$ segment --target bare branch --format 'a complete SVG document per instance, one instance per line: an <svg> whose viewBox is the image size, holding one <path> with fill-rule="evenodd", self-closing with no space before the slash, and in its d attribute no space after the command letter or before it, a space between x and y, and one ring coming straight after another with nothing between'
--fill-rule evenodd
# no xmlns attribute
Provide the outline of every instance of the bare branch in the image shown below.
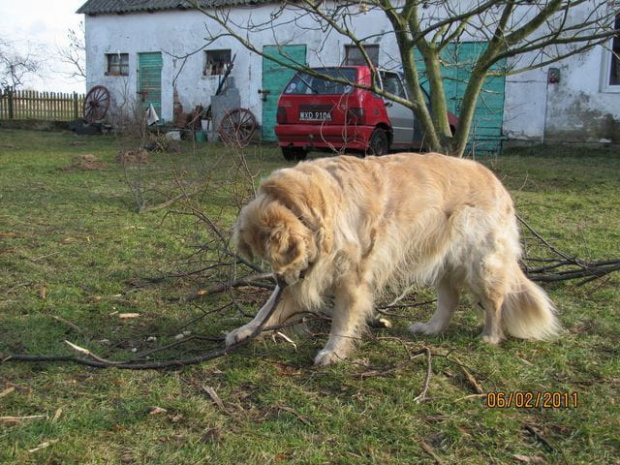
<svg viewBox="0 0 620 465"><path fill-rule="evenodd" d="M37 75L42 72L45 59L39 49L34 45L28 42L25 44L25 48L16 46L17 44L0 37L0 90L5 89L15 90L24 85L24 81L28 75Z"/></svg>
<svg viewBox="0 0 620 465"><path fill-rule="evenodd" d="M71 78L79 77L80 78L86 78L85 61L85 56L86 50L84 36L84 23L80 21L79 30L69 29L67 33L67 37L69 41L68 45L63 47L57 47L57 54L61 62L70 65L72 71L66 74Z"/></svg>

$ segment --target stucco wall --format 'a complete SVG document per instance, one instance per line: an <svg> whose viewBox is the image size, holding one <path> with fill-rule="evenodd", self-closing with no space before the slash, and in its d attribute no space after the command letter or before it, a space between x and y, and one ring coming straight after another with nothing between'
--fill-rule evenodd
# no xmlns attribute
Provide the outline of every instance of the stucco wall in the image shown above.
<svg viewBox="0 0 620 465"><path fill-rule="evenodd" d="M549 67L513 76L507 77L504 122L504 133L509 139L551 143L557 142L620 143L620 85L615 89L605 85L608 75L607 61L609 57L608 51L601 45L589 51L550 66L559 69L560 79L558 83L548 83Z"/></svg>

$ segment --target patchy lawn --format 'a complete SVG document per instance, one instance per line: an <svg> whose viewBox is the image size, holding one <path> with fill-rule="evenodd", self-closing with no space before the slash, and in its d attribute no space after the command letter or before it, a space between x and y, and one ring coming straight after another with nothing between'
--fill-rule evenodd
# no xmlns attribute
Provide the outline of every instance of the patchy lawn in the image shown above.
<svg viewBox="0 0 620 465"><path fill-rule="evenodd" d="M392 329L373 330L361 345L356 361L325 369L312 367L313 355L324 342L326 326L315 326L316 337L297 336L294 345L281 338L267 337L225 357L197 365L157 371L102 370L63 362L0 362L0 464L109 464L232 463L357 464L376 463L509 464L513 463L614 464L620 461L619 273L581 286L567 282L544 286L558 306L565 331L556 343L512 341L490 348L477 340L482 317L470 301L463 301L446 335L416 339L405 332L408 321L429 317L432 305L399 310ZM242 288L237 292L237 306L210 314L228 301L227 293L186 301L180 299L220 278L201 265L212 256L201 247L210 240L208 224L199 216L204 213L226 232L241 205L251 194L248 178L257 179L284 164L276 147L248 147L244 157L219 145L183 143L170 152L138 154L139 144L109 136L77 137L71 134L0 129L0 358L14 353L76 355L65 340L112 360L125 359L173 343L160 357L189 358L219 346L222 334L250 318L267 296L265 290ZM567 253L591 260L620 257L620 156L612 151L556 148L519 149L481 160L493 169L513 193L519 214L548 240ZM409 356L428 349L432 371L425 403L416 401L427 379L428 356ZM420 302L434 298L433 294L421 289L413 297ZM543 252L528 235L528 250L534 255ZM538 405L537 392L547 396L550 404ZM530 391L535 397L526 405Z"/></svg>

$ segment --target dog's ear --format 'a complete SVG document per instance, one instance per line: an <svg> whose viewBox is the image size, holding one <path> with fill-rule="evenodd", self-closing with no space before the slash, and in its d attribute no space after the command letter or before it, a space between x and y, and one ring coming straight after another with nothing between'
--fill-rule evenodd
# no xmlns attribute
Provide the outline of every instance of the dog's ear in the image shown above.
<svg viewBox="0 0 620 465"><path fill-rule="evenodd" d="M250 246L242 239L237 242L237 250L240 256L247 259L248 261L252 261L254 259L254 255L252 251Z"/></svg>
<svg viewBox="0 0 620 465"><path fill-rule="evenodd" d="M243 236L242 232L240 229L239 224L236 224L233 230L232 242L237 252L241 257L245 258L250 261L254 260L254 255L250 246L246 241Z"/></svg>
<svg viewBox="0 0 620 465"><path fill-rule="evenodd" d="M269 249L272 262L282 265L289 265L300 260L305 253L303 238L294 233L283 224L281 224L270 230L269 241Z"/></svg>

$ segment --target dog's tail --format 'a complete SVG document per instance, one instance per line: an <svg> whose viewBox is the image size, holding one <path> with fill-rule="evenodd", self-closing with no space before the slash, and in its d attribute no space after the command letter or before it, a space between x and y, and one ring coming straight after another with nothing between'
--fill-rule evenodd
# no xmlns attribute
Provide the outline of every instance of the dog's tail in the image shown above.
<svg viewBox="0 0 620 465"><path fill-rule="evenodd" d="M506 295L502 308L502 318L503 324L508 333L515 337L526 339L548 340L554 338L560 330L560 325L556 317L556 311L546 292L527 278L519 266L515 263L513 274L513 282L511 291Z"/></svg>

